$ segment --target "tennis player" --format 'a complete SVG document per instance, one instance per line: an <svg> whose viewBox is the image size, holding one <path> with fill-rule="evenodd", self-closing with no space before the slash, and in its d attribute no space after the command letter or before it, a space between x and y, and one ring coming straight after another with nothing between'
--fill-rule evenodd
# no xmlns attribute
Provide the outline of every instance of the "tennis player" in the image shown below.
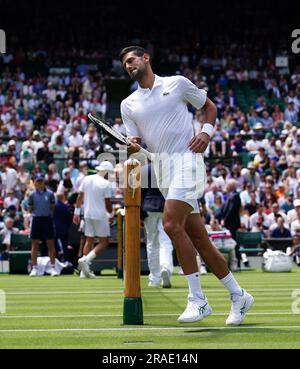
<svg viewBox="0 0 300 369"><path fill-rule="evenodd" d="M138 152L142 139L151 152L155 153L154 168L159 188L166 199L163 217L164 228L176 249L177 255L187 279L189 287L187 306L184 312L178 318L178 322L198 322L213 312L201 288L195 250L197 250L206 264L228 290L231 296L231 311L226 321L226 325L237 325L241 324L254 301L251 295L241 288L228 268L225 260L216 248L212 245L200 216L197 199L203 195L206 181L206 170L203 158L203 154L209 143L213 130L217 114L217 110L212 101L208 98L205 90L199 89L186 78L182 76L160 77L154 74L151 66L149 53L143 48L136 46L130 46L123 49L119 56L124 68L132 79L138 82L138 89L121 102L121 113L128 137L132 140L128 150L129 154ZM205 113L206 121L202 128L201 132L194 136L192 122L187 107L188 102L198 109L203 108Z"/></svg>
<svg viewBox="0 0 300 369"><path fill-rule="evenodd" d="M108 172L114 172L114 167L110 162L104 160L95 168L98 173L93 175L86 176L83 180L80 186L75 208L73 220L74 224L79 225L80 223L80 215L82 203L84 205L84 234L86 237L86 241L83 250L83 256L78 260L78 264L81 270L80 278L96 278L94 274L90 269L90 264L101 252L105 250L109 243L110 229L107 213L112 213L111 194L111 186L109 181L104 178ZM98 244L94 247L95 238L99 239Z"/></svg>

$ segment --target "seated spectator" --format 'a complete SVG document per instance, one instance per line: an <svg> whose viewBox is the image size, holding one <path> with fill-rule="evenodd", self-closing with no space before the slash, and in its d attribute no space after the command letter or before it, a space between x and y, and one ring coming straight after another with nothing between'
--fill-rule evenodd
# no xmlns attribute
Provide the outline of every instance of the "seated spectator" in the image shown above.
<svg viewBox="0 0 300 369"><path fill-rule="evenodd" d="M20 155L20 161L26 168L30 168L31 165L32 167L35 161L35 155L30 145L23 145L22 148Z"/></svg>
<svg viewBox="0 0 300 369"><path fill-rule="evenodd" d="M262 113L262 116L261 121L265 130L267 130L271 128L273 124L273 120L271 116L270 118L269 112L266 110L265 109Z"/></svg>
<svg viewBox="0 0 300 369"><path fill-rule="evenodd" d="M39 109L36 113L36 117L33 123L34 129L38 131L40 130L44 130L45 127L47 123L47 120L43 111Z"/></svg>
<svg viewBox="0 0 300 369"><path fill-rule="evenodd" d="M57 130L60 124L60 120L57 116L55 111L53 111L52 110L51 115L47 122L46 130L49 135L50 135Z"/></svg>
<svg viewBox="0 0 300 369"><path fill-rule="evenodd" d="M287 104L287 107L284 112L284 120L286 120L294 124L297 123L298 119L298 113L296 109L295 108L294 103L295 102L291 101Z"/></svg>
<svg viewBox="0 0 300 369"><path fill-rule="evenodd" d="M77 178L79 174L79 170L75 167L75 163L74 160L70 159L69 159L67 163L67 168L70 169L71 174L71 178L73 185L76 183Z"/></svg>
<svg viewBox="0 0 300 369"><path fill-rule="evenodd" d="M275 122L279 122L283 121L283 116L284 116L282 111L281 110L279 105L277 104L274 105L274 110L272 114L273 121Z"/></svg>
<svg viewBox="0 0 300 369"><path fill-rule="evenodd" d="M230 179L234 179L237 181L238 185L238 191L242 190L244 186L244 178L241 173L242 166L239 164L234 164L231 169L231 171L226 177L226 181L228 181Z"/></svg>
<svg viewBox="0 0 300 369"><path fill-rule="evenodd" d="M287 214L290 210L294 209L293 200L293 194L291 193L287 193L289 194L285 195L284 200L283 200L281 205L280 208ZM287 215L287 220L288 220L288 216Z"/></svg>
<svg viewBox="0 0 300 369"><path fill-rule="evenodd" d="M251 227L250 224L250 220L249 211L246 209L242 208L240 212L240 218L241 228L238 230L245 231L250 231Z"/></svg>
<svg viewBox="0 0 300 369"><path fill-rule="evenodd" d="M84 112L83 108L79 108L78 110L78 114L77 115L73 117L73 127L75 122L75 126L78 126L80 131L80 128L84 133L87 129L88 122L88 118L87 116Z"/></svg>
<svg viewBox="0 0 300 369"><path fill-rule="evenodd" d="M284 224L286 228L289 228L289 225L286 214L282 211L280 211L279 204L275 202L276 203L272 203L272 210L268 215L269 222L271 226L275 224L276 222L277 217L280 216L284 219Z"/></svg>
<svg viewBox="0 0 300 369"><path fill-rule="evenodd" d="M254 190L254 186L250 183L245 182L243 191L240 192L240 195L242 206L246 206L245 205L250 203L251 201L251 192L255 191ZM259 203L260 201L259 196L257 192L255 192L256 196L256 203Z"/></svg>
<svg viewBox="0 0 300 369"><path fill-rule="evenodd" d="M60 182L57 189L57 193L62 194L64 194L66 198L67 198L69 194L73 192L73 183L71 179L71 172L70 168L65 168L63 171L63 178Z"/></svg>
<svg viewBox="0 0 300 369"><path fill-rule="evenodd" d="M232 119L229 124L229 128L228 126L227 130L229 137L227 138L233 138L235 134L239 132L239 127L238 129L237 124L235 120L233 119Z"/></svg>
<svg viewBox="0 0 300 369"><path fill-rule="evenodd" d="M22 121L21 123L20 121L19 126L16 132L16 136L21 139L26 138L28 135L28 133L25 127L25 125Z"/></svg>
<svg viewBox="0 0 300 369"><path fill-rule="evenodd" d="M225 97L225 103L228 104L231 109L232 109L236 108L239 104L238 105L238 101L235 95L233 90L229 88L227 97Z"/></svg>
<svg viewBox="0 0 300 369"><path fill-rule="evenodd" d="M297 177L296 176L296 172L295 168L293 164L288 164L288 168L286 172L282 174L283 179L285 174L285 177L284 183L286 188L287 188L288 192L293 192L295 196L298 186L299 186Z"/></svg>
<svg viewBox="0 0 300 369"><path fill-rule="evenodd" d="M268 226L264 225L264 221L263 216L261 216L259 215L256 219L254 223L253 223L251 228L251 232L261 232L263 238L268 236L267 231L268 233ZM251 220L250 221L251 223Z"/></svg>
<svg viewBox="0 0 300 369"><path fill-rule="evenodd" d="M239 153L247 151L245 150L246 146L245 143L240 132L236 132L238 133L235 133L234 137L230 142L230 147L233 156L237 156Z"/></svg>
<svg viewBox="0 0 300 369"><path fill-rule="evenodd" d="M260 198L260 202L266 207L268 203L272 203L276 202L276 198L274 194L274 189L272 185L268 183L267 183L265 187L264 191L261 195Z"/></svg>
<svg viewBox="0 0 300 369"><path fill-rule="evenodd" d="M76 180L74 187L74 190L77 194L79 191L79 189L81 184L83 180L87 174L88 167L86 161L83 161L79 163L79 173Z"/></svg>
<svg viewBox="0 0 300 369"><path fill-rule="evenodd" d="M36 130L35 130L32 135L32 139L30 143L31 146L35 155L37 154L39 148L43 147L44 145L42 141L40 132Z"/></svg>
<svg viewBox="0 0 300 369"><path fill-rule="evenodd" d="M257 212L257 210L259 206L259 202L257 200L257 194L253 191L251 191L250 194L250 202L245 204L244 207L245 211L246 209L249 215L250 216Z"/></svg>
<svg viewBox="0 0 300 369"><path fill-rule="evenodd" d="M3 243L6 247L6 250L4 251L10 251L11 249L11 234L17 234L19 233L19 229L13 226L14 224L14 220L8 217L5 221L4 224L5 224L4 228L0 231L0 233L3 237L2 245Z"/></svg>
<svg viewBox="0 0 300 369"><path fill-rule="evenodd" d="M27 131L27 136L31 134L31 132L33 129L33 121L30 117L29 111L27 109L24 114L24 116L20 123L20 124L23 123L25 128L26 133Z"/></svg>
<svg viewBox="0 0 300 369"><path fill-rule="evenodd" d="M18 176L17 180L16 191L22 194L24 194L26 190L30 185L30 174L26 171L25 170L24 165L20 160L18 167Z"/></svg>
<svg viewBox="0 0 300 369"><path fill-rule="evenodd" d="M120 117L116 117L114 121L114 123L113 128L117 130L119 132L125 136L127 135L125 126L121 118Z"/></svg>
<svg viewBox="0 0 300 369"><path fill-rule="evenodd" d="M258 150L258 154L256 154L253 160L253 163L257 166L259 171L264 171L269 168L269 164L270 160L266 152L264 147L260 147Z"/></svg>
<svg viewBox="0 0 300 369"><path fill-rule="evenodd" d="M7 218L9 218L13 220L13 227L15 227L19 229L19 230L23 230L24 229L22 212L18 211L15 205L10 205L6 210L4 214L4 220Z"/></svg>
<svg viewBox="0 0 300 369"><path fill-rule="evenodd" d="M261 141L258 140L258 136L257 133L253 133L251 137L251 139L246 142L246 147L247 151L251 153L256 154L258 153L258 150L262 145Z"/></svg>
<svg viewBox="0 0 300 369"><path fill-rule="evenodd" d="M208 211L215 217L221 217L222 212L223 200L223 195L219 195L218 192L214 197L214 203L209 206L207 206Z"/></svg>
<svg viewBox="0 0 300 369"><path fill-rule="evenodd" d="M249 183L253 186L257 188L260 184L260 177L258 173L257 174L257 169L256 165L252 162L249 162L247 166L247 170L245 170L243 171L243 175L244 181Z"/></svg>
<svg viewBox="0 0 300 369"><path fill-rule="evenodd" d="M34 185L33 188L27 189L25 193L24 197L21 203L21 207L23 222L24 229L25 233L28 233L30 230L31 223L32 219L32 215L29 211L29 206L28 199L30 194L34 189Z"/></svg>
<svg viewBox="0 0 300 369"><path fill-rule="evenodd" d="M56 138L55 143L51 145L51 150L53 154L53 160L59 174L60 176L62 173L63 168L64 170L65 164L66 152L64 143L63 142L63 137L62 135L58 135Z"/></svg>
<svg viewBox="0 0 300 369"><path fill-rule="evenodd" d="M53 153L51 149L50 151L49 144L49 139L46 137L44 137L43 140L43 147L39 148L37 152L36 157L37 162L42 162L48 165L53 162Z"/></svg>
<svg viewBox="0 0 300 369"><path fill-rule="evenodd" d="M52 133L49 145L51 149L56 142L56 140L58 136L62 136L62 140L65 145L67 142L66 137L69 137L71 133L71 129L70 127L70 132L68 132L68 128L65 129L62 123L58 127L58 129Z"/></svg>
<svg viewBox="0 0 300 369"><path fill-rule="evenodd" d="M218 156L216 155L222 156L226 156L227 148L227 144L229 137L228 132L227 134L226 130L222 129L221 123L217 123L215 127L212 136L210 143L211 145L211 152L213 156Z"/></svg>
<svg viewBox="0 0 300 369"><path fill-rule="evenodd" d="M45 181L46 185L49 189L55 193L56 193L57 189L59 183L61 178L58 172L57 171L56 166L54 163L50 163L52 164L49 164L47 172L45 176Z"/></svg>
<svg viewBox="0 0 300 369"><path fill-rule="evenodd" d="M219 224L218 220L212 217L208 225L205 226L210 238L213 245L222 252L228 252L228 257L231 271L237 271L237 261L235 249L236 245L236 241L233 239L231 234L229 230Z"/></svg>
<svg viewBox="0 0 300 369"><path fill-rule="evenodd" d="M16 209L18 209L20 204L19 200L15 195L15 191L12 189L11 189L7 191L7 196L4 200L4 208L7 209L12 205L16 207Z"/></svg>
<svg viewBox="0 0 300 369"><path fill-rule="evenodd" d="M219 159L217 159L213 168L211 171L211 175L216 178L221 176L224 170L226 171L226 175L230 173L228 169L225 166L223 162Z"/></svg>
<svg viewBox="0 0 300 369"><path fill-rule="evenodd" d="M79 153L78 157L79 155L83 156L83 149L84 151L83 144L83 138L81 134L80 135L79 127L74 125L71 131L71 134L68 141L69 148L68 150L69 156L73 156L75 151L78 151Z"/></svg>
<svg viewBox="0 0 300 369"><path fill-rule="evenodd" d="M293 242L292 247L288 247L286 251L286 254L293 258L295 262L299 267L300 265L300 233L296 233L293 237Z"/></svg>
<svg viewBox="0 0 300 369"><path fill-rule="evenodd" d="M3 187L6 191L6 193L11 190L14 190L17 184L17 180L18 176L17 172L8 162L4 167L0 162L0 166L1 178Z"/></svg>
<svg viewBox="0 0 300 369"><path fill-rule="evenodd" d="M215 202L215 198L217 195L221 198L221 202L222 202L223 196L222 192L220 191L218 186L214 183L213 183L211 187L211 190L205 193L205 196L204 194L206 205L210 208L211 208Z"/></svg>
<svg viewBox="0 0 300 369"><path fill-rule="evenodd" d="M263 226L264 229L268 229L270 224L268 217L266 211L265 213L264 205L260 203L256 212L250 216L250 225L251 229L258 224L262 224L260 225Z"/></svg>
<svg viewBox="0 0 300 369"><path fill-rule="evenodd" d="M97 145L99 144L99 140L97 132L94 126L90 124L86 133L83 137L83 145L86 151L90 148L91 145Z"/></svg>
<svg viewBox="0 0 300 369"><path fill-rule="evenodd" d="M12 168L16 168L17 166L17 157L19 157L16 147L16 141L13 139L11 139L8 143L7 149L5 153L6 159L7 157L7 161L11 166Z"/></svg>
<svg viewBox="0 0 300 369"><path fill-rule="evenodd" d="M274 193L276 199L280 206L283 202L286 195L286 192L285 187L283 182L279 182L277 186L277 190ZM290 192L289 192L289 193L293 194Z"/></svg>
<svg viewBox="0 0 300 369"><path fill-rule="evenodd" d="M273 238L287 238L291 237L291 233L289 229L285 226L284 218L282 216L278 215L276 221L276 226L274 227L271 226L269 230L270 230L270 237Z"/></svg>
<svg viewBox="0 0 300 369"><path fill-rule="evenodd" d="M296 218L293 222L292 220L291 227L291 234L293 237L296 233L300 233L300 214L297 214L297 220Z"/></svg>

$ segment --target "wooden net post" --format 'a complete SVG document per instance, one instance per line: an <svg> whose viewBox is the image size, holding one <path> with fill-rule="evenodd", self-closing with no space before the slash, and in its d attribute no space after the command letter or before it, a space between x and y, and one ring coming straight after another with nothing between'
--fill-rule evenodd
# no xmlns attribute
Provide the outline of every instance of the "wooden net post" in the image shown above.
<svg viewBox="0 0 300 369"><path fill-rule="evenodd" d="M125 213L124 209L119 209L117 212L117 223L118 235L117 239L118 239L117 259L117 277L119 278L123 278L123 247L124 239L123 235L124 217Z"/></svg>
<svg viewBox="0 0 300 369"><path fill-rule="evenodd" d="M141 195L141 174L140 172L141 166L140 162L134 159L129 159L124 163L125 183L124 203L125 207L125 269L124 277L125 287L125 294L123 310L123 323L126 324L143 325L143 313L141 293L140 282L140 217Z"/></svg>

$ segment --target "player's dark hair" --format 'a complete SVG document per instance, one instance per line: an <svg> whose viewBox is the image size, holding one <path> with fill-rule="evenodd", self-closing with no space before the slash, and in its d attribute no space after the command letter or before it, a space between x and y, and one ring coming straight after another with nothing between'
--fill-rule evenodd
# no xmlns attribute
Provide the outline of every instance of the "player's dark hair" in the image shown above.
<svg viewBox="0 0 300 369"><path fill-rule="evenodd" d="M148 53L147 50L142 47L138 46L130 46L128 47L123 48L119 54L119 61L120 59L121 63L124 56L124 55L130 52L134 52L134 54L140 57L144 55L146 53Z"/></svg>

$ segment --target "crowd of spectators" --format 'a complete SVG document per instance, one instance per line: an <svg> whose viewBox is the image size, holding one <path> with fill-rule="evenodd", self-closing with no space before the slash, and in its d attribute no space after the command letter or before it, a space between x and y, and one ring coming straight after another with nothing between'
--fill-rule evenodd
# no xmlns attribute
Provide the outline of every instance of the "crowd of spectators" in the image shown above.
<svg viewBox="0 0 300 369"><path fill-rule="evenodd" d="M300 231L300 66L283 71L275 66L275 56L270 49L261 54L233 44L217 53L208 54L204 51L192 53L179 45L163 53L148 40L147 46L160 70L169 69L169 73L182 74L191 80L200 88L206 89L218 108L218 118L210 145L205 154L207 158L208 179L205 195L207 218L218 218L227 195L226 186L227 179L236 179L242 203L241 221L243 229L262 232L265 237L291 237ZM116 55L105 56L110 64L109 70L104 73L100 69L91 71L73 67L55 74L55 69L48 69L47 73L24 72L23 60L47 61L47 50L38 50L25 53L5 54L1 56L0 87L0 211L0 229L5 237L12 232L28 232L30 225L27 200L33 186L32 177L39 172L45 172L47 186L57 194L60 202L67 203L72 195L76 194L83 178L96 163L95 159L99 153L108 149L116 149L113 145L104 145L93 126L89 125L87 112L105 115L109 106L105 82L109 76L126 78ZM236 95L236 89L245 87L262 92L257 95L253 104L245 107ZM196 133L200 131L205 118L202 112L190 107L191 119ZM116 116L114 124L117 129L125 134L124 126L120 117ZM66 51L58 56L61 60L75 55ZM97 59L99 55L96 51L87 55Z"/></svg>

